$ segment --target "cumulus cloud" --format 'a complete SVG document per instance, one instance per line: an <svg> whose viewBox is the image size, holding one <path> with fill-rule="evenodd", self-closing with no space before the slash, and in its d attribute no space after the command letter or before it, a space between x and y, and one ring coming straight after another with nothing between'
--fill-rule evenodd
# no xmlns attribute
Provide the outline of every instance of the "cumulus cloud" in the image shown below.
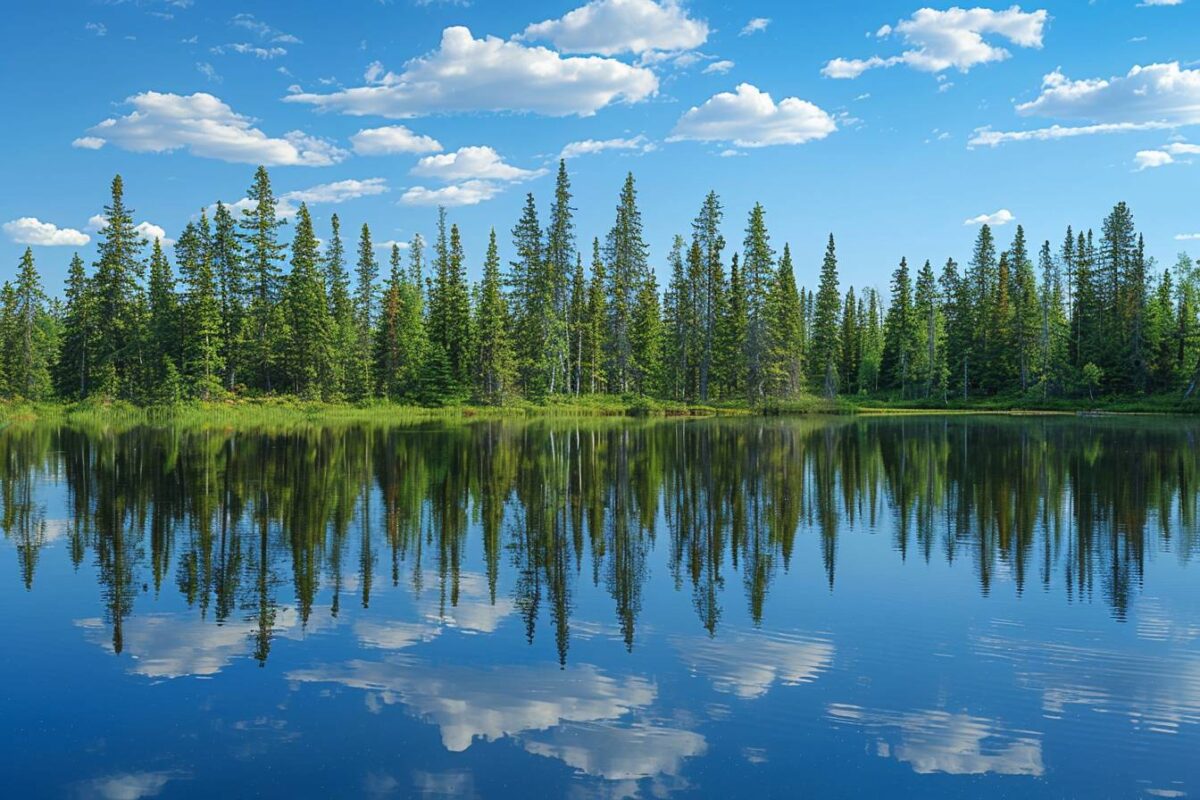
<svg viewBox="0 0 1200 800"><path fill-rule="evenodd" d="M836 122L829 114L814 104L794 97L785 98L776 104L769 94L748 83L737 85L734 93L718 93L701 105L688 110L676 124L669 141L687 140L732 142L741 147L759 147L783 144L799 144L823 138L837 130Z"/></svg>
<svg viewBox="0 0 1200 800"><path fill-rule="evenodd" d="M413 175L433 178L447 182L467 180L490 180L513 181L525 180L544 174L545 170L531 170L519 168L506 163L500 155L490 146L467 146L450 153L426 156L418 161L411 171Z"/></svg>
<svg viewBox="0 0 1200 800"><path fill-rule="evenodd" d="M1016 6L1000 11L984 8L966 9L955 7L942 11L924 7L895 25L883 25L876 34L877 38L899 37L909 48L898 55L886 57L875 55L865 59L834 58L821 71L827 78L852 79L871 69L905 65L920 71L937 73L953 68L965 73L977 65L1008 59L1012 54L1003 47L989 42L985 37L1006 40L1013 45L1024 48L1042 48L1045 25L1050 15L1044 10L1025 12Z"/></svg>
<svg viewBox="0 0 1200 800"><path fill-rule="evenodd" d="M81 797L102 800L142 800L146 798L157 797L171 780L183 776L171 771L141 771L116 773L87 781L79 785Z"/></svg>
<svg viewBox="0 0 1200 800"><path fill-rule="evenodd" d="M426 206L445 206L449 207L475 205L486 201L494 197L502 191L502 187L496 183L480 180L472 180L459 184L433 189L422 186L409 187L401 197L401 202L407 205Z"/></svg>
<svg viewBox="0 0 1200 800"><path fill-rule="evenodd" d="M1173 238L1177 241L1200 241L1200 233L1192 233L1188 234L1176 234Z"/></svg>
<svg viewBox="0 0 1200 800"><path fill-rule="evenodd" d="M707 751L705 736L689 730L646 723L623 726L607 722L567 724L526 738L522 745L528 752L545 757L555 758L583 773L612 781L637 781L662 775L678 775L685 759L702 755Z"/></svg>
<svg viewBox="0 0 1200 800"><path fill-rule="evenodd" d="M1015 107L1020 115L1079 120L1100 123L1156 122L1178 125L1200 124L1200 69L1183 69L1178 62L1134 65L1125 76L1072 80L1068 78L1058 69L1043 78L1041 94L1033 100Z"/></svg>
<svg viewBox="0 0 1200 800"><path fill-rule="evenodd" d="M75 138L72 142L72 147L83 149L98 149L104 146L105 140L98 137L87 136Z"/></svg>
<svg viewBox="0 0 1200 800"><path fill-rule="evenodd" d="M1164 166L1175 163L1172 155L1164 150L1143 150L1136 153L1134 161L1138 171Z"/></svg>
<svg viewBox="0 0 1200 800"><path fill-rule="evenodd" d="M174 239L167 237L165 230L161 227L147 221L141 221L134 226L134 231L147 241L152 242L157 239L165 246L169 246L175 243ZM108 220L103 214L97 214L90 217L86 229L98 232L108 226Z"/></svg>
<svg viewBox="0 0 1200 800"><path fill-rule="evenodd" d="M961 713L951 713L940 710L924 710L908 712L876 711L848 704L832 704L828 710L828 718L837 723L850 724L874 733L877 737L875 752L883 757L892 757L911 766L917 774L981 775L987 774L1039 776L1044 772L1041 742L1036 733L1024 731L1009 732L992 720ZM898 731L898 737L887 735L892 731Z"/></svg>
<svg viewBox="0 0 1200 800"><path fill-rule="evenodd" d="M629 138L616 138L601 140L592 139L570 142L561 149L559 159L569 159L610 150L648 152L655 150L655 145L642 134Z"/></svg>
<svg viewBox="0 0 1200 800"><path fill-rule="evenodd" d="M363 155L419 154L442 151L442 145L432 137L416 134L402 124L361 130L349 138L356 154Z"/></svg>
<svg viewBox="0 0 1200 800"><path fill-rule="evenodd" d="M547 730L568 722L592 722L617 719L636 709L648 707L658 694L655 685L639 677L616 679L587 664L560 670L557 665L516 665L486 669L451 664L435 665L398 657L383 662L356 660L339 665L296 670L287 673L287 680L303 683L333 683L374 693L375 702L390 705L402 701L413 714L434 723L440 730L443 747L452 752L466 751L476 739L495 741L527 731Z"/></svg>
<svg viewBox="0 0 1200 800"><path fill-rule="evenodd" d="M88 136L76 141L89 141L84 146L94 148L108 142L129 151L162 153L183 149L194 155L238 163L262 164L268 166L296 165L303 166L327 166L341 161L349 154L326 140L294 130L278 138L269 136L254 126L251 119L235 112L216 96L202 92L186 95L149 91L129 97L126 101L134 110L128 115L110 118L89 129Z"/></svg>
<svg viewBox="0 0 1200 800"><path fill-rule="evenodd" d="M707 22L691 18L677 0L593 0L583 6L575 9L560 18L529 25L520 38L527 40L543 40L552 42L559 51L569 53L595 53L603 55L689 50L701 46L708 38Z"/></svg>
<svg viewBox="0 0 1200 800"><path fill-rule="evenodd" d="M1078 136L1176 128L1200 123L1200 69L1185 69L1177 62L1133 66L1124 76L1071 80L1058 69L1044 76L1040 93L1035 99L1015 106L1020 115L1082 121L1081 125L1053 125L1049 127L1024 131L994 131L990 127L977 130L970 144L992 146L1006 142L1068 138Z"/></svg>
<svg viewBox="0 0 1200 800"><path fill-rule="evenodd" d="M756 33L765 31L769 26L771 22L770 18L757 17L749 20L743 27L739 33L739 36L748 36Z"/></svg>
<svg viewBox="0 0 1200 800"><path fill-rule="evenodd" d="M52 223L42 221L34 217L23 217L3 223L3 229L11 240L19 244L46 246L85 246L91 239L86 233L70 228L61 228Z"/></svg>
<svg viewBox="0 0 1200 800"><path fill-rule="evenodd" d="M980 214L974 217L965 220L963 224L968 226L976 225L1002 226L1015 220L1015 216L1007 209L1002 209L990 214Z"/></svg>
<svg viewBox="0 0 1200 800"><path fill-rule="evenodd" d="M515 111L557 116L588 116L613 102L638 102L657 93L658 79L651 70L603 57L566 57L544 47L532 47L491 36L476 40L467 27L446 27L438 50L408 62L401 73L386 72L374 65L366 75L367 85L324 94L300 92L285 96L284 102L303 103L352 115L373 115L401 119L431 114L477 111Z"/></svg>

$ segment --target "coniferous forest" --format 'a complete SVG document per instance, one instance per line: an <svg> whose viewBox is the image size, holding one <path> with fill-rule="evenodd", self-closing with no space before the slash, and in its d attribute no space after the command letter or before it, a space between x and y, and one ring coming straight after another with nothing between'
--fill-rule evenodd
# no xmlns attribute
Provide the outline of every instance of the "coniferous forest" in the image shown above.
<svg viewBox="0 0 1200 800"><path fill-rule="evenodd" d="M798 282L792 249L772 243L764 207L750 209L741 246L722 237L727 215L715 191L702 199L688 235L677 235L665 261L666 286L660 288L643 233L634 176L624 179L610 231L589 241L574 225L570 177L561 161L549 209L542 210L531 193L510 235L514 260L502 264L496 229L482 258L482 279L471 285L459 228L440 208L433 242L415 236L405 252L395 245L379 260L368 225L344 231L336 214L328 231L316 231L303 204L290 222L280 217L267 170L258 168L240 213L219 202L186 224L171 252L137 233L120 175L113 179L95 264L73 256L61 297L51 298L28 248L2 295L0 387L5 397L35 401L74 401L97 397L147 404L277 395L332 402L388 401L424 405L469 402L487 404L604 394L694 403L730 402L762 407L806 395L877 398L917 404L966 403L1000 397L1035 401L1194 394L1200 367L1200 271L1185 254L1166 269L1148 259L1131 210L1119 202L1096 230L1068 228L1057 241L1031 242L1020 225L1006 242L984 224L966 261L899 260L884 297L875 288L840 285L835 237L830 236L813 288Z"/></svg>

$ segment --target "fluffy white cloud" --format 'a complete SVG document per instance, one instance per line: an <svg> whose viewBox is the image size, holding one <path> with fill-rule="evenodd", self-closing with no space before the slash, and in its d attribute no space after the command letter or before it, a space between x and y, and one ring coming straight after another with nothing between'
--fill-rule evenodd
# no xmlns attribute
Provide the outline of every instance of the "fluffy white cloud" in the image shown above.
<svg viewBox="0 0 1200 800"><path fill-rule="evenodd" d="M87 781L80 785L80 795L84 797L94 797L100 800L143 800L143 798L157 797L170 780L181 776L169 771L144 772L118 773Z"/></svg>
<svg viewBox="0 0 1200 800"><path fill-rule="evenodd" d="M304 103L353 115L377 115L390 118L409 118L428 114L476 111L521 111L556 116L588 116L613 102L638 102L657 93L658 79L651 70L603 57L565 57L544 47L529 47L492 36L476 40L467 27L446 27L438 50L408 62L400 75L373 68L367 74L368 85L325 94L299 92L285 97L284 102Z"/></svg>
<svg viewBox="0 0 1200 800"><path fill-rule="evenodd" d="M349 200L386 193L389 189L385 178L371 178L363 180L350 179L314 186L306 189L291 191L282 195L282 199L295 202L314 203L341 203Z"/></svg>
<svg viewBox="0 0 1200 800"><path fill-rule="evenodd" d="M569 159L611 150L649 152L655 149L655 145L642 134L629 138L617 138L602 140L589 139L575 142L571 142L564 146L559 155L559 159Z"/></svg>
<svg viewBox="0 0 1200 800"><path fill-rule="evenodd" d="M976 225L1002 226L1015 220L1015 216L1007 209L1002 209L990 214L981 214L965 220L963 224L968 226Z"/></svg>
<svg viewBox="0 0 1200 800"><path fill-rule="evenodd" d="M1178 234L1173 237L1177 241L1200 241L1200 233L1192 233L1190 234Z"/></svg>
<svg viewBox="0 0 1200 800"><path fill-rule="evenodd" d="M105 140L98 137L85 136L76 138L72 142L72 147L84 149L99 149L105 144Z"/></svg>
<svg viewBox="0 0 1200 800"><path fill-rule="evenodd" d="M995 131L990 128L978 129L969 145L993 146L1007 142L1058 139L1080 136L1175 128L1200 124L1200 69L1183 69L1177 61L1134 66L1124 76L1071 80L1058 69L1044 76L1040 93L1034 100L1017 105L1016 110L1021 115L1084 121L1083 125L1059 125L1024 131Z"/></svg>
<svg viewBox="0 0 1200 800"><path fill-rule="evenodd" d="M661 775L678 775L686 758L703 755L707 749L706 737L693 731L644 723L622 726L608 722L568 724L527 738L522 744L529 753L558 759L582 773L613 781L636 781Z"/></svg>
<svg viewBox="0 0 1200 800"><path fill-rule="evenodd" d="M835 58L826 64L821 73L829 78L854 79L869 69L904 65L923 72L940 72L954 67L963 73L978 65L1007 59L1012 55L1006 48L987 42L985 36L1003 39L1021 48L1041 48L1045 26L1050 16L1044 9L1026 13L1017 6L1000 11L984 8L966 9L955 7L942 11L924 7L894 26L884 24L875 35L880 39L898 35L909 48L897 56L857 59Z"/></svg>
<svg viewBox="0 0 1200 800"><path fill-rule="evenodd" d="M981 775L986 774L1040 776L1044 771L1041 742L1036 733L1023 731L1009 732L993 720L939 710L927 710L907 712L875 711L847 704L834 704L828 708L828 717L835 722L853 725L875 733L877 737L875 752L883 757L892 757L911 766L917 774ZM898 739L886 735L889 730L899 731Z"/></svg>
<svg viewBox="0 0 1200 800"><path fill-rule="evenodd" d="M342 161L349 154L328 141L295 130L279 138L270 137L253 126L251 119L235 112L217 97L202 91L189 96L149 91L129 97L126 101L135 108L130 114L105 120L89 130L83 146L94 148L108 142L130 151L159 153L185 149L194 155L233 162L279 166L283 165L324 166Z"/></svg>
<svg viewBox="0 0 1200 800"><path fill-rule="evenodd" d="M758 147L782 144L799 144L825 137L838 129L834 119L826 112L814 104L794 97L785 98L776 104L769 94L748 83L737 85L734 93L718 93L700 106L691 108L678 121L668 141L692 140L732 142L742 147Z"/></svg>
<svg viewBox="0 0 1200 800"><path fill-rule="evenodd" d="M502 191L502 187L495 183L479 180L472 180L460 184L434 189L418 186L411 187L405 191L401 198L401 202L407 205L428 206L445 206L449 207L475 205L493 198Z"/></svg>
<svg viewBox="0 0 1200 800"><path fill-rule="evenodd" d="M770 18L757 17L749 20L743 27L739 33L739 36L748 36L756 33L765 31L769 26L771 22Z"/></svg>
<svg viewBox="0 0 1200 800"><path fill-rule="evenodd" d="M1164 166L1175 163L1172 155L1168 152L1164 150L1144 150L1136 152L1134 161L1138 171Z"/></svg>
<svg viewBox="0 0 1200 800"><path fill-rule="evenodd" d="M1017 105L1017 110L1021 115L1080 120L1098 123L1127 123L1150 122L1179 125L1200 124L1200 69L1183 69L1177 62L1133 66L1126 75L1105 79L1099 78L1072 80L1057 70L1043 77L1042 92L1034 100Z"/></svg>
<svg viewBox="0 0 1200 800"><path fill-rule="evenodd" d="M161 227L147 221L142 221L134 226L135 232L148 241L152 242L157 239L165 246L170 246L176 243L174 239L167 237L165 230ZM87 230L100 231L108 225L108 219L103 214L97 214L90 217L87 226Z"/></svg>
<svg viewBox="0 0 1200 800"><path fill-rule="evenodd" d="M46 246L84 246L91 240L88 235L80 231L69 228L60 228L53 223L43 222L34 217L22 217L2 224L3 229L12 241L20 244Z"/></svg>
<svg viewBox="0 0 1200 800"><path fill-rule="evenodd" d="M574 9L561 18L529 25L522 35L522 39L551 41L561 52L612 55L626 52L673 51L688 50L698 47L708 39L707 22L690 18L677 0L593 0L584 6Z"/></svg>
<svg viewBox="0 0 1200 800"><path fill-rule="evenodd" d="M363 155L415 154L439 152L443 149L441 143L429 136L416 134L401 124L360 130L349 138L356 154Z"/></svg>
<svg viewBox="0 0 1200 800"><path fill-rule="evenodd" d="M707 65L703 71L704 74L724 74L731 70L735 65L734 61L726 60L718 60Z"/></svg>
<svg viewBox="0 0 1200 800"><path fill-rule="evenodd" d="M491 146L467 146L450 153L427 156L419 160L410 172L414 175L433 178L447 182L471 180L490 180L513 181L525 180L544 174L544 170L528 170L509 165Z"/></svg>
<svg viewBox="0 0 1200 800"><path fill-rule="evenodd" d="M452 752L465 752L476 738L494 741L526 731L547 730L568 722L591 722L616 719L652 704L657 694L655 685L637 676L616 680L588 664L560 670L556 665L516 665L486 669L455 665L433 665L398 658L380 662L356 660L340 665L290 671L286 676L290 681L334 683L375 693L375 703L404 703L412 713L439 726L443 747Z"/></svg>

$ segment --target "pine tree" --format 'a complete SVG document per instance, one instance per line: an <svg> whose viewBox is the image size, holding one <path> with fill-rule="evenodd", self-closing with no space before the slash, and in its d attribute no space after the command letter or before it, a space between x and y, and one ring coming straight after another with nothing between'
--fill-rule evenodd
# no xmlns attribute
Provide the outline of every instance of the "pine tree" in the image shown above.
<svg viewBox="0 0 1200 800"><path fill-rule="evenodd" d="M350 278L346 268L344 245L340 233L340 219L336 213L331 216L331 234L324 261L324 281L328 292L331 339L330 348L331 354L329 394L334 397L350 396L358 399L370 393L364 382L365 378L360 362L363 356L358 338L360 333L354 305L350 293Z"/></svg>
<svg viewBox="0 0 1200 800"><path fill-rule="evenodd" d="M1069 325L1064 309L1064 289L1059 264L1052 255L1050 241L1043 242L1039 255L1039 268L1042 274L1042 281L1039 298L1041 317L1040 372L1044 398L1052 389L1055 393L1061 392L1067 380L1069 333ZM1070 256L1073 262L1073 243Z"/></svg>
<svg viewBox="0 0 1200 800"><path fill-rule="evenodd" d="M945 324L938 284L930 261L926 260L917 277L914 300L914 323L917 333L917 346L914 356L914 372L925 398L939 397L944 401L946 397L948 374L945 349Z"/></svg>
<svg viewBox="0 0 1200 800"><path fill-rule="evenodd" d="M880 369L883 347L882 311L878 293L874 288L867 288L863 322L860 326L861 331L862 347L858 385L862 391L872 392L878 391L880 383Z"/></svg>
<svg viewBox="0 0 1200 800"><path fill-rule="evenodd" d="M698 281L689 266L689 274L694 282L694 306L701 328L701 344L698 356L698 371L699 397L702 402L707 402L710 395L710 386L718 357L720 329L727 312L727 286L722 258L725 241L720 233L723 211L718 195L710 190L693 224L693 248L699 251L698 262L704 272Z"/></svg>
<svg viewBox="0 0 1200 800"><path fill-rule="evenodd" d="M885 388L898 389L904 397L908 396L914 377L914 364L916 352L919 348L917 319L913 308L912 287L909 269L906 259L902 258L899 267L893 273L891 302L888 308L884 324L884 342L881 360L881 383Z"/></svg>
<svg viewBox="0 0 1200 800"><path fill-rule="evenodd" d="M542 244L542 235L533 193L528 193L521 218L512 232L517 259L511 263L507 282L511 293L515 331L514 344L520 385L525 395L535 398L544 397L549 391L551 368L546 346L551 334L552 298L546 276L546 267Z"/></svg>
<svg viewBox="0 0 1200 800"><path fill-rule="evenodd" d="M168 361L174 365L177 372L183 353L183 339L184 321L181 316L174 277L169 263L162 249L160 240L156 239L152 245L147 288L148 311L147 334L147 363L155 383L162 380L165 365ZM190 246L198 239L195 223L188 223L176 244L176 253L188 253Z"/></svg>
<svg viewBox="0 0 1200 800"><path fill-rule="evenodd" d="M212 267L217 280L219 296L221 326L220 339L222 349L219 355L225 366L224 387L231 391L236 387L240 368L245 359L244 344L246 317L246 266L234 217L223 203L218 201L213 220L214 226L211 250Z"/></svg>
<svg viewBox="0 0 1200 800"><path fill-rule="evenodd" d="M567 317L568 329L568 369L566 387L567 392L579 395L582 391L584 371L584 352L590 324L588 313L588 289L581 257L577 251L575 268L572 275Z"/></svg>
<svg viewBox="0 0 1200 800"><path fill-rule="evenodd" d="M393 245L390 261L391 270L382 305L380 322L377 329L376 360L377 392L391 400L416 402L421 399L423 388L423 371L427 348L422 292L420 286L422 241L417 234L410 245L410 266L407 274L402 270L399 246Z"/></svg>
<svg viewBox="0 0 1200 800"><path fill-rule="evenodd" d="M443 396L435 398L440 402L458 395L471 384L470 373L473 351L471 343L470 318L470 300L465 278L464 257L457 225L451 226L448 240L446 234L444 209L439 209L439 229L434 268L435 280L430 299L429 332L431 367L437 369L431 391L442 392Z"/></svg>
<svg viewBox="0 0 1200 800"><path fill-rule="evenodd" d="M837 377L837 361L840 348L838 338L838 319L841 303L835 242L832 234L830 234L823 262L813 315L811 354L809 362L809 380L814 389L830 399L838 392Z"/></svg>
<svg viewBox="0 0 1200 800"><path fill-rule="evenodd" d="M746 336L744 346L747 397L752 404L760 403L765 398L768 385L767 365L769 344L767 327L768 319L768 295L775 276L774 253L770 246L765 220L765 212L761 204L756 203L749 216L742 254L742 272L746 301Z"/></svg>
<svg viewBox="0 0 1200 800"><path fill-rule="evenodd" d="M963 386L964 398L972 388L986 388L988 359L991 354L994 337L994 297L998 270L994 240L989 226L985 224L981 227L974 246L971 260L964 275L960 298L963 310L970 309L969 325L972 333L970 350L961 354L961 362L969 382Z"/></svg>
<svg viewBox="0 0 1200 800"><path fill-rule="evenodd" d="M839 382L842 391L847 394L856 394L859 390L858 384L863 344L859 326L863 311L860 303L856 302L854 289L851 285L847 290L843 306L839 336L839 364L838 368Z"/></svg>
<svg viewBox="0 0 1200 800"><path fill-rule="evenodd" d="M802 356L803 346L803 313L795 279L790 248L786 243L769 295L768 302L768 366L767 371L769 392L774 396L793 397L800 393L806 377Z"/></svg>
<svg viewBox="0 0 1200 800"><path fill-rule="evenodd" d="M502 291L499 255L496 240L495 229L491 230L476 316L476 366L475 371L477 396L484 402L495 404L503 403L509 392L513 379L513 355L509 338L509 313Z"/></svg>
<svg viewBox="0 0 1200 800"><path fill-rule="evenodd" d="M132 212L124 203L122 178L117 174L111 184L111 200L104 210L105 225L101 231L94 284L97 319L103 321L96 329L96 390L106 394L136 400L142 396L145 301L141 284L144 273L142 254L145 242L133 225Z"/></svg>
<svg viewBox="0 0 1200 800"><path fill-rule="evenodd" d="M377 304L376 297L376 285L378 278L378 268L369 227L363 223L360 234L356 270L356 282L353 302L354 326L352 370L347 383L348 389L353 398L360 399L370 395L374 383L371 373L373 342L372 332L376 319Z"/></svg>
<svg viewBox="0 0 1200 800"><path fill-rule="evenodd" d="M282 312L278 305L281 278L279 263L284 257L286 246L279 241L279 229L287 223L277 217L276 202L265 166L256 169L253 183L246 194L251 206L242 212L242 238L247 251L245 263L251 297L247 313L249 328L246 345L247 375L255 387L270 392L274 387L275 353L278 346L278 335L284 323Z"/></svg>
<svg viewBox="0 0 1200 800"><path fill-rule="evenodd" d="M691 338L693 317L691 284L689 283L682 252L684 244L683 237L676 235L668 259L670 276L663 302L663 359L665 383L662 390L673 400L691 400L689 377L691 371L693 354ZM699 250L693 246L692 251Z"/></svg>
<svg viewBox="0 0 1200 800"><path fill-rule="evenodd" d="M321 399L330 383L330 320L317 243L308 209L303 203L297 213L295 234L292 246L291 271L288 276L283 301L285 321L283 363L293 393L307 399Z"/></svg>
<svg viewBox="0 0 1200 800"><path fill-rule="evenodd" d="M567 383L568 345L567 315L568 293L572 264L576 259L574 226L572 215L570 184L564 160L560 159L555 188L554 202L551 207L551 221L545 235L544 297L548 299L547 336L543 344L544 358L549 373L547 387L551 394L568 388Z"/></svg>
<svg viewBox="0 0 1200 800"><path fill-rule="evenodd" d="M1023 227L1018 225L1011 253L1011 263L1015 273L1012 289L1012 301L1011 346L1016 360L1020 387L1023 392L1027 391L1037 378L1038 365L1042 360L1038 352L1039 336L1043 314L1039 302L1037 286L1033 265L1028 253Z"/></svg>
<svg viewBox="0 0 1200 800"><path fill-rule="evenodd" d="M6 380L12 393L29 400L45 400L51 396L53 389L50 368L55 355L56 338L54 329L46 308L46 299L31 249L27 247L22 256L15 285L12 289L14 308L11 338L6 337L5 343L10 367Z"/></svg>
<svg viewBox="0 0 1200 800"><path fill-rule="evenodd" d="M606 284L605 267L601 254L599 240L593 238L593 254L587 300L587 326L583 345L584 353L584 385L590 393L605 391L608 386L605 361L607 351L606 336L608 321L606 302Z"/></svg>
<svg viewBox="0 0 1200 800"><path fill-rule="evenodd" d="M219 285L213 269L211 239L207 218L202 211L200 224L189 226L181 236L177 249L181 274L185 288L182 312L183 332L181 339L181 358L173 360L188 395L208 400L221 391L224 375L221 310Z"/></svg>
<svg viewBox="0 0 1200 800"><path fill-rule="evenodd" d="M633 390L640 395L658 394L662 379L661 342L661 311L657 283L653 272L648 269L642 274L636 295L630 329L631 361L630 378Z"/></svg>
<svg viewBox="0 0 1200 800"><path fill-rule="evenodd" d="M607 353L607 372L611 390L621 393L637 390L636 385L643 376L638 372L641 368L635 361L633 335L634 320L639 308L639 296L644 290L650 272L647 259L648 249L644 242L641 215L637 205L635 182L632 173L628 173L621 191L615 222L608 235L605 246L605 273L608 284L607 300L608 324L606 333Z"/></svg>
<svg viewBox="0 0 1200 800"><path fill-rule="evenodd" d="M58 396L65 399L81 399L88 396L91 386L92 347L95 340L96 317L94 311L94 300L82 258L75 252L70 262L64 294L64 311L62 319L62 345L55 371L55 383Z"/></svg>
<svg viewBox="0 0 1200 800"><path fill-rule="evenodd" d="M744 357L747 323L746 295L738 256L735 252L731 258L730 273L729 300L720 328L719 345L715 354L719 359L714 359L714 370L719 377L722 396L728 398L744 396L745 378L745 366Z"/></svg>

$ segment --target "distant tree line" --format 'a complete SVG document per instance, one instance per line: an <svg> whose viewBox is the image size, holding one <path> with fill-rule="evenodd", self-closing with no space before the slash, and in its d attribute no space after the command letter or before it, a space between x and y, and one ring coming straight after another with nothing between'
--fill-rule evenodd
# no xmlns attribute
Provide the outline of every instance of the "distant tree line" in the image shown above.
<svg viewBox="0 0 1200 800"><path fill-rule="evenodd" d="M277 394L332 401L380 399L429 405L466 400L489 403L585 394L642 395L687 402L742 401L761 406L809 393L943 401L1001 395L1038 397L1195 391L1198 371L1200 270L1182 253L1173 269L1157 270L1124 202L1115 206L1097 234L1069 229L1057 249L1047 240L1034 253L1020 225L1007 249L1000 250L990 227L982 225L966 267L949 258L938 274L929 260L914 272L905 258L893 273L887 303L874 288L840 290L835 241L830 235L815 291L797 286L790 246L773 249L761 204L750 210L741 249L726 256L721 200L710 191L692 223L691 237L676 236L667 258L667 287L660 293L644 236L634 177L625 177L610 232L581 248L576 236L569 176L561 161L546 225L531 193L512 232L514 260L503 266L492 230L479 283L469 284L460 230L440 208L432 245L415 235L404 254L394 243L381 269L369 227L363 224L354 253L348 255L336 213L322 248L305 204L290 225L279 215L268 172L259 167L239 216L221 202L186 225L174 246L174 264L160 241L146 242L134 226L120 175L114 178L91 272L77 254L72 258L62 299L47 298L30 249L0 295L0 390L6 396L38 400L107 397L142 403Z"/></svg>

